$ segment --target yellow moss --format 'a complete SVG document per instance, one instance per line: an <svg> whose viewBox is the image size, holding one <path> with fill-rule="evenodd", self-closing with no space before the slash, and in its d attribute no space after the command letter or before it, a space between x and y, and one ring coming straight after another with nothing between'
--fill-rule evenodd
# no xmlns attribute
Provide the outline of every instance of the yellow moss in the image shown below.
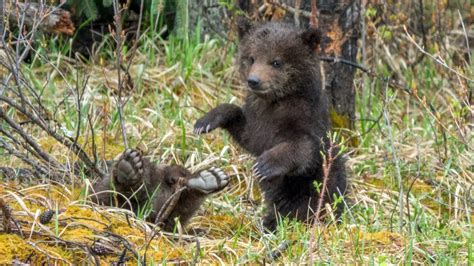
<svg viewBox="0 0 474 266"><path fill-rule="evenodd" d="M65 248L61 246L55 246L49 245L42 243L38 244L38 245L43 251L47 252L49 256L51 256L65 260L71 263L73 258L73 254ZM46 260L46 257L42 257L44 258L40 258L37 262L39 263L42 262Z"/></svg>
<svg viewBox="0 0 474 266"><path fill-rule="evenodd" d="M351 136L350 131L351 133L354 128L354 126L349 117L349 115L345 114L340 114L333 108L335 107L330 107L330 116L332 124L332 127L336 130L346 139L350 139L350 142L349 142L352 147L356 147L359 146L359 140L357 137Z"/></svg>
<svg viewBox="0 0 474 266"><path fill-rule="evenodd" d="M129 240L135 244L139 246L144 244L145 242L145 237L144 232L140 230L137 228L133 228L125 224L117 225L119 224L114 224L111 228L112 232L118 235L124 236L125 237Z"/></svg>
<svg viewBox="0 0 474 266"><path fill-rule="evenodd" d="M70 218L76 220L82 224L86 225L97 230L102 230L110 223L103 216L89 208L73 205L67 207L65 212L61 214L60 218L63 219ZM84 218L86 219L79 219Z"/></svg>
<svg viewBox="0 0 474 266"><path fill-rule="evenodd" d="M94 139L94 142L96 147L96 151L101 158L107 160L111 160L123 152L124 148L122 141L109 134L104 135L102 132L98 132ZM61 162L64 162L68 159L73 161L77 160L69 150L60 143L50 136L42 138L38 141L41 147L56 158ZM89 156L93 156L93 145L92 137L89 136L87 139L83 136L78 137L78 143L85 151Z"/></svg>
<svg viewBox="0 0 474 266"><path fill-rule="evenodd" d="M386 185L383 179L372 177L367 177L369 178L364 178L364 181L369 184L373 185L378 188L385 188L386 186Z"/></svg>
<svg viewBox="0 0 474 266"><path fill-rule="evenodd" d="M93 239L94 235L93 231L89 229L85 228L73 228L69 229L70 228L66 229L64 233L60 235L60 238L64 240L77 242L84 243L91 243Z"/></svg>
<svg viewBox="0 0 474 266"><path fill-rule="evenodd" d="M382 246L391 245L402 246L404 241L404 240L403 236L397 233L387 231L373 232L367 232L359 231L358 234L359 241L362 241L367 243L365 244L382 245Z"/></svg>
<svg viewBox="0 0 474 266"><path fill-rule="evenodd" d="M11 264L14 259L25 260L32 251L34 249L24 241L20 236L11 234L0 234L0 264L2 265Z"/></svg>
<svg viewBox="0 0 474 266"><path fill-rule="evenodd" d="M432 186L427 184L420 180L416 180L412 187L411 188L411 193L415 194L428 193L429 193L433 191L433 187ZM407 185L407 187L411 186L411 180L409 180L406 185Z"/></svg>
<svg viewBox="0 0 474 266"><path fill-rule="evenodd" d="M249 220L247 216L243 216L243 215L236 217L237 216L225 215L212 215L208 218L210 222L211 220L211 227L209 228L228 228L234 230L235 230L244 225L248 224L252 224L251 220Z"/></svg>
<svg viewBox="0 0 474 266"><path fill-rule="evenodd" d="M73 188L72 191L71 196L71 200L77 200L81 198L81 195L85 189L83 186L81 187Z"/></svg>
<svg viewBox="0 0 474 266"><path fill-rule="evenodd" d="M209 219L218 223L223 224L221 223L227 224L231 224L235 222L235 217L231 217L230 215L211 215L213 216L209 216Z"/></svg>
<svg viewBox="0 0 474 266"><path fill-rule="evenodd" d="M20 261L24 261L28 258L32 259L31 264L40 264L43 262L55 262L53 261L59 262L62 260L70 261L72 254L66 250L58 246L53 246L43 243L34 244L36 248L23 239L19 235L11 234L0 234L0 265L9 265L16 259ZM35 243L32 239L30 243ZM45 253L49 254L47 257Z"/></svg>
<svg viewBox="0 0 474 266"><path fill-rule="evenodd" d="M171 244L163 237L152 241L149 248L147 252L147 260L150 261L159 262L165 260L172 260L181 257L185 253L183 248ZM145 249L140 251L141 256L144 256Z"/></svg>

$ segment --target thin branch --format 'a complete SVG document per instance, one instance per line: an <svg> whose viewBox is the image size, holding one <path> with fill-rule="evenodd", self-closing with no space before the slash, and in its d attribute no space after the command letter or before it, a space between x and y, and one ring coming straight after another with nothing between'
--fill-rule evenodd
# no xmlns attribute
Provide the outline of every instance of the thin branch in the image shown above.
<svg viewBox="0 0 474 266"><path fill-rule="evenodd" d="M404 210L404 205L403 201L404 199L403 184L399 162L399 161L396 150L395 149L393 138L392 128L389 114L388 113L388 108L387 108L383 110L384 118L387 126L389 141L390 149L393 157L393 161L396 171L396 177L398 182L399 190L398 205L399 203L399 228L400 232L402 231L404 223L403 224ZM388 97L388 94L385 96ZM385 100L388 102L388 99Z"/></svg>
<svg viewBox="0 0 474 266"><path fill-rule="evenodd" d="M60 168L60 164L52 157L48 154L44 152L38 144L25 132L23 130L20 125L8 117L2 109L0 109L0 116L13 130L19 134L22 138L34 151L38 156L36 156L44 160L49 164L53 165L56 168Z"/></svg>
<svg viewBox="0 0 474 266"><path fill-rule="evenodd" d="M187 187L185 186L181 186L171 195L163 205L156 217L155 222L158 225L163 223L168 217L172 211L175 207L177 203L180 198L181 194Z"/></svg>
<svg viewBox="0 0 474 266"><path fill-rule="evenodd" d="M6 150L11 154L16 157L20 159L24 162L32 167L38 174L49 177L52 177L57 180L60 180L60 178L55 178L59 176L56 176L52 173L31 159L27 156L19 152L2 139L0 137L0 147Z"/></svg>
<svg viewBox="0 0 474 266"><path fill-rule="evenodd" d="M403 26L404 29L407 36L411 43L415 45L415 46L419 51L433 59L434 61L444 67L458 76L464 79L469 82L474 82L474 80L457 71L445 63L445 62L440 56L436 57L424 50L412 37L408 32L406 26Z"/></svg>
<svg viewBox="0 0 474 266"><path fill-rule="evenodd" d="M24 24L24 26L33 27L37 24L39 29L58 34L59 33L63 33L69 35L73 35L75 30L74 24L71 20L70 12L57 7L47 6L41 3L32 3L34 2L23 3L15 1L17 12L14 11L9 13L9 22L18 25ZM38 20L38 16L42 18ZM21 29L24 27L18 27ZM21 21L21 23L17 22Z"/></svg>
<svg viewBox="0 0 474 266"><path fill-rule="evenodd" d="M323 158L323 183L321 188L319 191L319 197L316 212L315 210L313 225L311 228L309 246L310 265L313 265L313 253L315 249L315 232L316 226L320 220L320 214L322 209L322 205L324 201L325 194L327 193L327 185L330 178L330 173L335 159L337 158L338 154L334 155L334 149L337 148L337 144L335 144L329 135L329 147L326 154ZM327 196L330 197L330 195Z"/></svg>
<svg viewBox="0 0 474 266"><path fill-rule="evenodd" d="M353 62L349 60L344 59L337 57L320 56L320 60L322 61L334 63L340 63L348 65L361 70L366 73L372 73L369 69L357 63Z"/></svg>
<svg viewBox="0 0 474 266"><path fill-rule="evenodd" d="M122 66L122 49L124 34L122 30L122 21L121 16L122 10L118 9L120 4L117 0L113 0L114 16L115 31L116 51L116 63L118 83L118 88L117 105L122 136L124 144L125 149L128 149L128 142L126 132L125 123L123 115L123 101L122 97L123 87L123 81L121 72Z"/></svg>
<svg viewBox="0 0 474 266"><path fill-rule="evenodd" d="M469 39L465 26L464 21L460 12L458 8L458 13L460 20L463 31L467 49L466 53L468 57L469 65L471 64L471 52L470 48ZM472 68L471 69L472 71Z"/></svg>

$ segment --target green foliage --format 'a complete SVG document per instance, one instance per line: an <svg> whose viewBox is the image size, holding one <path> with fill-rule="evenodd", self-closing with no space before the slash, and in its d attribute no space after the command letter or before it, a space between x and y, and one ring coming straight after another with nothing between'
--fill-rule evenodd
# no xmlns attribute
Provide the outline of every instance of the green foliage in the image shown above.
<svg viewBox="0 0 474 266"><path fill-rule="evenodd" d="M67 0L66 5L75 9L75 16L79 18L83 18L83 20L95 20L99 18L102 9L106 8L110 8L113 4L113 0Z"/></svg>
<svg viewBox="0 0 474 266"><path fill-rule="evenodd" d="M429 114L421 101L401 90L391 87L385 80L364 75L357 77L357 112L356 133L360 133L360 147L347 152L349 159L347 165L351 179L350 197L354 197L340 223L311 226L282 218L278 225L279 231L275 234L266 234L258 228L261 221L261 198L251 172L253 158L242 156L243 152L220 130L202 137L192 134L193 122L212 107L220 103L241 101L244 93L236 86L231 68L235 46L216 39L201 39L199 31L187 35L184 39L171 34L167 40L162 40L154 29L141 36L138 52L131 73L137 86L124 110L128 134L133 143L147 143L151 160L166 163L182 163L196 170L207 163L220 164L233 178L228 189L210 198L193 221L193 225L207 230L206 236L200 236L201 245L199 264L257 264L268 260L267 255L285 241L292 243L273 264L307 264L309 244L314 243L314 260L320 264L425 264L468 265L474 263L474 235L472 231L472 192L468 177L473 175L472 149L458 139L452 130L458 127L470 110L454 93L460 83L446 75L447 71L426 58L414 67L406 68L395 59L388 62L401 66L398 79L406 80L406 88L416 89L419 96L435 107L444 127L437 124L437 117ZM54 117L69 130L74 130L77 124L76 107L65 84L76 84L78 77L76 71L90 75L89 85L82 110L81 125L87 125L87 115L92 115L95 132L100 136L102 130L113 136L119 131L120 125L113 99L102 86L104 82L97 62L77 66L61 57L67 49L51 38L43 38L32 61L23 71L46 105L59 113ZM390 45L393 40L401 40L397 28L381 25L376 30L378 41ZM151 9L144 8L153 15L149 25L159 29L165 12L161 3L174 1L154 0ZM370 54L376 59L371 67L379 76L394 77L392 66L379 58L381 54ZM173 248L189 250L180 259L192 260L196 251L195 243L184 241L174 241L170 238ZM403 229L392 231L399 220L398 206L398 189L403 191L405 209ZM132 231L147 216L151 208L148 204L140 211L136 220L124 227ZM104 45L98 57L113 58L102 67L109 70L114 63L112 46ZM59 212L59 218L50 228L56 238L62 234L64 219ZM145 235L133 235L127 233L121 234L139 242L141 247ZM173 257L164 255L155 262L150 260L149 264L172 262ZM89 212L85 219L74 219L72 225L90 222ZM365 16L377 17L377 9L369 7ZM92 1L96 8L105 7L107 1ZM149 254L161 252L164 245L161 241L156 250L150 249ZM403 179L401 188L395 177L399 171ZM384 112L390 115L391 124L384 123ZM346 117L335 117L335 122L346 123ZM52 207L57 211L56 198L50 197ZM473 136L466 133L466 143L472 143ZM320 191L322 184L315 182L314 186ZM32 129L31 136L42 138ZM337 196L335 203L346 204ZM444 53L448 65L454 65ZM43 197L30 203L43 202ZM449 158L443 159L445 148ZM316 232L315 239L311 240L312 231ZM83 5L83 1L71 1ZM15 211L23 211L17 205ZM394 159L392 149L398 157ZM412 50L418 56L420 51ZM14 110L8 110L10 116Z"/></svg>
<svg viewBox="0 0 474 266"><path fill-rule="evenodd" d="M79 17L85 16L88 19L95 20L98 18L99 14L98 7L96 2L102 2L102 4L105 2L109 2L109 0L99 1L101 0L69 0L68 3L70 5L76 7L76 16Z"/></svg>

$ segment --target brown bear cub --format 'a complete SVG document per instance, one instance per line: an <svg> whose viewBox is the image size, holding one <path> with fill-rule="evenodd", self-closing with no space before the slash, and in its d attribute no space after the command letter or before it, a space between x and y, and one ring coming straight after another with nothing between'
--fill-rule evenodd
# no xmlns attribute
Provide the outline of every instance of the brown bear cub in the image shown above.
<svg viewBox="0 0 474 266"><path fill-rule="evenodd" d="M229 184L229 178L223 171L218 168L213 167L209 169L193 173L181 166L175 166L157 165L153 164L147 159L143 157L141 151L129 149L123 153L121 157L112 167L111 174L94 185L95 194L92 198L94 202L104 205L111 206L118 202L118 206L131 209L136 213L141 209L142 211L147 205L152 207L151 213L146 218L151 222L155 222L156 217L162 208L175 191L174 186L180 180L184 180L184 184L186 188L181 194L176 206L171 211L168 217L163 220L162 229L169 231L174 230L176 217L182 225L186 224L199 208L208 195L221 190ZM106 192L115 192L118 197L114 197L112 193ZM124 196L128 199L132 206L127 201Z"/></svg>
<svg viewBox="0 0 474 266"><path fill-rule="evenodd" d="M316 181L321 185L323 181L323 158L321 153L326 154L329 145L328 136L331 127L327 100L323 90L318 58L314 51L320 40L319 31L312 29L301 31L289 24L277 23L270 23L254 26L247 22L239 21L239 32L240 42L237 61L240 74L248 88L248 94L242 107L231 104L222 104L212 110L196 122L194 131L198 134L207 133L219 127L227 130L236 142L251 154L257 157L253 168L267 204L267 213L264 219L264 225L271 230L275 230L277 223L276 211L279 215L296 218L303 221L310 221L314 214L319 198L319 193L315 186ZM332 164L324 202L333 203L334 197L344 195L346 188L346 179L344 161L339 155ZM343 207L341 203L336 208L336 216L342 212Z"/></svg>

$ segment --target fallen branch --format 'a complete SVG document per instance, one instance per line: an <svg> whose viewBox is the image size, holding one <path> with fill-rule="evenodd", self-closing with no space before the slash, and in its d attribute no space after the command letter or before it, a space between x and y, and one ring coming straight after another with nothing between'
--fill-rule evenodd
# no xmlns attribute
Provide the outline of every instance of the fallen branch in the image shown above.
<svg viewBox="0 0 474 266"><path fill-rule="evenodd" d="M16 26L22 25L22 24L28 27L35 27L35 24L40 29L51 33L73 35L75 30L74 24L71 20L70 12L57 7L50 6L39 3L22 3L16 2L16 5L11 12L7 12L9 15L9 22Z"/></svg>
<svg viewBox="0 0 474 266"><path fill-rule="evenodd" d="M187 187L184 183L185 182L184 178L180 178L175 188L175 192L171 195L163 205L156 217L155 222L156 226L161 224L167 219L172 211L176 206L177 203L180 198L181 194Z"/></svg>

